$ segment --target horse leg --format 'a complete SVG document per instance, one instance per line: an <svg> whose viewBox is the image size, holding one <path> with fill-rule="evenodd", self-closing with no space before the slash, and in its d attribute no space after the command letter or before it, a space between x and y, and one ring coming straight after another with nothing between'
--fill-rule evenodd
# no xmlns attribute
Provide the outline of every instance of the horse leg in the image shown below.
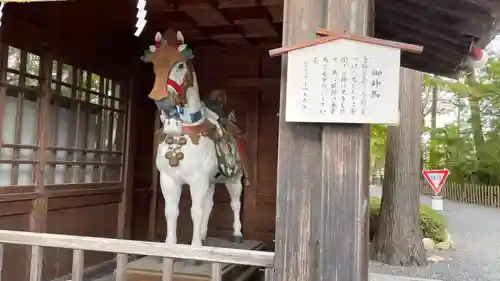
<svg viewBox="0 0 500 281"><path fill-rule="evenodd" d="M213 197L215 189L215 184L210 184L209 188L206 193L204 198L203 213L203 218L201 230L201 236L203 243L205 243L207 234L209 219L213 206L214 202L213 201Z"/></svg>
<svg viewBox="0 0 500 281"><path fill-rule="evenodd" d="M209 187L209 183L208 176L201 176L196 180L189 183L190 188L190 192L192 204L191 209L191 215L193 223L193 233L191 245L194 246L202 246L202 242L201 231L203 219L203 211L204 200Z"/></svg>
<svg viewBox="0 0 500 281"><path fill-rule="evenodd" d="M160 173L160 183L162 192L165 202L165 213L167 228L167 234L166 238L165 243L171 245L177 243L177 237L176 233L177 225L177 220L179 213L179 202L182 190L182 185L174 180L173 178L164 173Z"/></svg>
<svg viewBox="0 0 500 281"><path fill-rule="evenodd" d="M201 230L203 221L204 201L207 192L210 184L209 180L208 175L204 175L199 177L195 180L188 182L190 188L191 202L192 200L191 210L191 214L193 225L193 231L191 245L197 247L202 245L202 241ZM189 261L188 264L198 266L202 264L202 261L196 260L192 261Z"/></svg>
<svg viewBox="0 0 500 281"><path fill-rule="evenodd" d="M241 232L242 227L240 217L241 203L240 199L242 191L241 177L238 177L239 180L225 184L227 189L230 196L231 203L230 203L234 218L233 221L233 230L232 241L236 243L243 243L243 235Z"/></svg>

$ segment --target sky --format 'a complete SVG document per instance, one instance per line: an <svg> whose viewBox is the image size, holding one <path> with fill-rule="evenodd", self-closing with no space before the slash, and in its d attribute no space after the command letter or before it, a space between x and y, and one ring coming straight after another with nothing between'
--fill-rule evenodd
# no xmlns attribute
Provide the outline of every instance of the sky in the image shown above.
<svg viewBox="0 0 500 281"><path fill-rule="evenodd" d="M454 110L446 114L441 114L437 116L436 125L438 127L443 127L448 124L451 123L455 122L457 118L457 112L458 111ZM500 35L499 33L490 43L487 47L487 49L491 49L500 52ZM430 117L428 114L425 119L426 124L430 124Z"/></svg>

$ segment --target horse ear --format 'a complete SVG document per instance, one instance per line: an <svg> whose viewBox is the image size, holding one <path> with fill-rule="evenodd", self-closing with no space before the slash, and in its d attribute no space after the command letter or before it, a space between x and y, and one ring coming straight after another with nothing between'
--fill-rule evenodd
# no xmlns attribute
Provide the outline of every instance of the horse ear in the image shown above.
<svg viewBox="0 0 500 281"><path fill-rule="evenodd" d="M162 36L160 32L157 32L155 35L155 41L157 42L161 40L162 40Z"/></svg>
<svg viewBox="0 0 500 281"><path fill-rule="evenodd" d="M184 38L182 33L180 32L182 31L177 31L177 32L176 36L178 41L182 44L184 44Z"/></svg>

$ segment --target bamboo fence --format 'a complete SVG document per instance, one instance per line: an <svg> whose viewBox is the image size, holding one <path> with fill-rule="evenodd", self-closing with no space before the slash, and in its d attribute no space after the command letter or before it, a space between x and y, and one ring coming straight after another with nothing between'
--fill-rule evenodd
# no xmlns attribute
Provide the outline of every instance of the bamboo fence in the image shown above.
<svg viewBox="0 0 500 281"><path fill-rule="evenodd" d="M445 199L450 200L472 204L482 205L484 206L500 208L500 186L486 185L482 184L464 183L461 184L452 182L446 182L443 187L439 195ZM432 196L434 192L428 182L424 180L421 180L419 186L420 193L422 194Z"/></svg>

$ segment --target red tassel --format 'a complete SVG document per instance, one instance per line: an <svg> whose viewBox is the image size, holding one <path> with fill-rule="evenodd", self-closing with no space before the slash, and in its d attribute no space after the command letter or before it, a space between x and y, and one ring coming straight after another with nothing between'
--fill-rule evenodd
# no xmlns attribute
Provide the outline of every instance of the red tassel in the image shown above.
<svg viewBox="0 0 500 281"><path fill-rule="evenodd" d="M155 47L158 48L162 47L161 46L161 41L156 41L155 43Z"/></svg>
<svg viewBox="0 0 500 281"><path fill-rule="evenodd" d="M479 48L475 48L474 51L474 56L473 54L474 59L479 60L482 58L483 54L483 49Z"/></svg>

